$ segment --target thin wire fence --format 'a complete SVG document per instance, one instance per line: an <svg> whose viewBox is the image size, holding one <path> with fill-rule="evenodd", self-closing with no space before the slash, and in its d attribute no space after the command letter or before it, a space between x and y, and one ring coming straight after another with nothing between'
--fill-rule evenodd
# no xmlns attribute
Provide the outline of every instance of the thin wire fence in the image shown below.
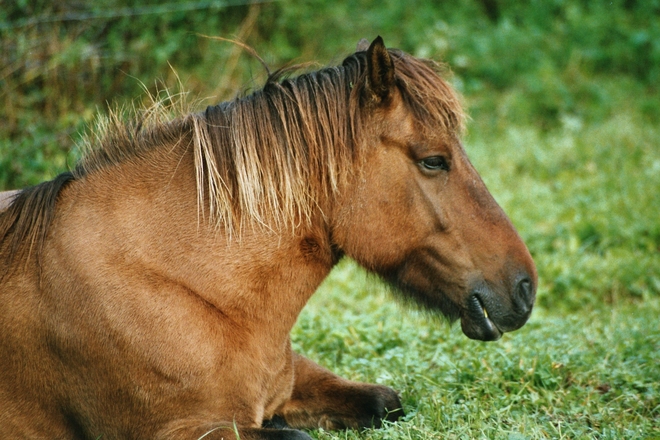
<svg viewBox="0 0 660 440"><path fill-rule="evenodd" d="M215 0L208 1L181 3L170 3L155 5L151 5L136 7L128 7L109 10L101 10L86 12L68 12L61 14L46 14L35 17L22 19L11 22L0 22L0 30L7 30L23 28L40 24L76 21L103 20L136 16L149 15L159 15L180 12L184 12L209 9L221 9L234 6L238 6L267 3L272 3L280 0Z"/></svg>

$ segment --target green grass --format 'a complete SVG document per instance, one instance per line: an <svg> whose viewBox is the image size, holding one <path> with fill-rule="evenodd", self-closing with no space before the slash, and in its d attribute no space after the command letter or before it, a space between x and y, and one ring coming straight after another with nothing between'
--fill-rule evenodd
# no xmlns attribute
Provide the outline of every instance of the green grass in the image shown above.
<svg viewBox="0 0 660 440"><path fill-rule="evenodd" d="M304 310L293 333L294 347L347 379L385 384L399 391L407 414L406 420L379 430L311 433L317 439L474 439L527 439L568 438L631 439L660 437L660 326L657 317L660 312L660 300L647 300L642 307L630 304L578 313L561 314L538 307L526 326L496 342L486 343L468 340L456 326L401 307L378 282L367 276L350 261L343 261Z"/></svg>
<svg viewBox="0 0 660 440"><path fill-rule="evenodd" d="M545 307L575 310L604 303L615 303L620 299L642 299L660 294L660 204L657 199L660 188L660 152L658 145L660 129L631 112L624 112L579 128L565 128L545 133L532 126L510 126L490 138L478 132L473 141L468 140L468 149L477 168L495 196L521 232L537 263L541 276L539 300Z"/></svg>

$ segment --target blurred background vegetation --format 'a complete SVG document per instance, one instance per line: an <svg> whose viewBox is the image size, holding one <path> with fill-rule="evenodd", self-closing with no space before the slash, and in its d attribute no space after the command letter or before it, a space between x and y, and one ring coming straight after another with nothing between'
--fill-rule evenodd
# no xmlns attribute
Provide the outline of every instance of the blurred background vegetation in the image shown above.
<svg viewBox="0 0 660 440"><path fill-rule="evenodd" d="M660 0L618 0L603 2L580 0L535 0L524 2L501 0L469 0L458 2L424 0L292 1L194 1L169 2L116 0L94 1L1 0L0 15L0 190L24 187L53 177L76 162L76 141L97 112L107 112L108 104L127 102L144 96L143 84L153 93L160 83L176 88L178 74L184 89L207 105L259 86L266 76L261 65L235 45L202 36L232 37L253 46L272 68L313 59L322 64L336 63L353 50L359 38L383 36L387 45L447 63L452 70L451 82L464 94L471 120L465 147L487 184L517 226L537 261L541 282L538 303L548 309L570 310L622 302L636 302L660 295L660 57Z"/></svg>

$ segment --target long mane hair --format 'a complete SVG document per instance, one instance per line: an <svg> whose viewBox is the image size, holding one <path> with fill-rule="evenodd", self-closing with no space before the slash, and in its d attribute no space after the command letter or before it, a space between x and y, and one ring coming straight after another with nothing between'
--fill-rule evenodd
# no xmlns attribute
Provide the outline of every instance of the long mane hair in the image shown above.
<svg viewBox="0 0 660 440"><path fill-rule="evenodd" d="M342 64L288 78L280 71L270 76L263 88L248 95L207 108L204 112L181 115L173 120L165 118L158 102L139 117L128 121L113 113L89 138L89 150L75 168L51 181L21 191L8 208L0 214L0 258L8 268L12 259L23 259L41 248L53 215L59 191L71 182L164 145L183 143L194 151L199 212L207 212L210 221L231 231L245 223L260 224L271 227L294 226L309 219L318 202L336 194L360 157L372 103L366 98L366 52L357 52L344 60ZM400 51L389 49L395 68L395 79L404 101L422 129L432 129L457 134L462 130L465 118L459 98L441 75L443 68L432 61L419 59Z"/></svg>

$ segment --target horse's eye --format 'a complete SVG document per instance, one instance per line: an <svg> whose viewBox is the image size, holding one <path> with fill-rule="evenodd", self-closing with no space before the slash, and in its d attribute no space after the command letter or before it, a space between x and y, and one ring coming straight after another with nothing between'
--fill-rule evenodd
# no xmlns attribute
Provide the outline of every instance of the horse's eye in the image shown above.
<svg viewBox="0 0 660 440"><path fill-rule="evenodd" d="M449 171L449 165L446 159L442 156L433 156L421 160L420 163L425 169L434 171L438 170Z"/></svg>

